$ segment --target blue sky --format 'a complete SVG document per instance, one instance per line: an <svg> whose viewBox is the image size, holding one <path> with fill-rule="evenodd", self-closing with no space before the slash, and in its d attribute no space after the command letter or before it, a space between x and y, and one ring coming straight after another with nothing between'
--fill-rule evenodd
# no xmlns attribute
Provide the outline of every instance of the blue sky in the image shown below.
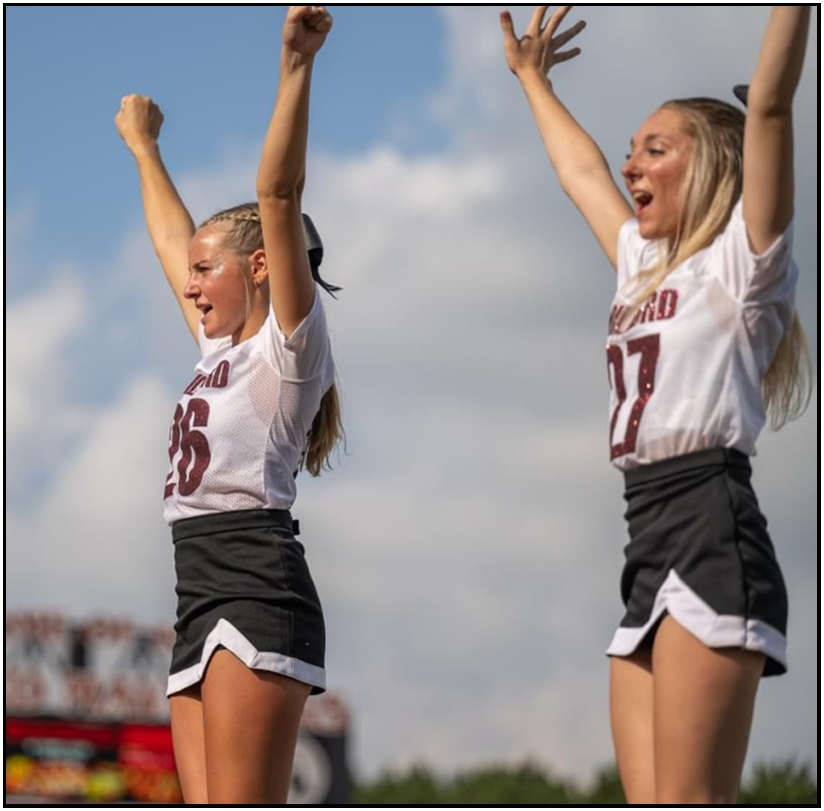
<svg viewBox="0 0 824 811"><path fill-rule="evenodd" d="M296 512L328 618L330 683L350 701L357 724L355 766L367 772L424 761L446 769L497 759L533 758L584 778L611 758L603 651L621 614L618 585L625 534L620 478L607 463L607 389L603 344L614 279L585 227L557 187L519 89L503 64L496 6L332 7L337 24L316 68L306 202L326 242L325 275L346 288L339 301L327 303L342 391L350 452L330 476L300 482ZM174 605L169 535L159 516L169 417L197 357L143 232L135 168L112 123L121 95L132 91L153 95L165 112L162 153L196 219L251 196L261 139L274 98L282 7L12 7L7 8L6 158L7 298L7 605L13 609L57 608L77 617L104 610L151 622L172 618ZM754 68L767 7L595 7L574 12L589 19L582 57L558 71L557 89L617 167L638 124L666 97L703 94L726 97ZM808 414L777 435L764 432L755 464L755 484L791 591L790 674L763 685L752 737L752 758L816 757L818 507L816 396ZM797 106L797 210L795 253L801 268L798 302L817 361L818 245L817 39L814 34Z"/></svg>
<svg viewBox="0 0 824 811"><path fill-rule="evenodd" d="M113 131L112 120L121 96L133 91L153 96L170 114L163 135L166 159L180 172L217 161L226 149L262 137L276 90L282 8L262 6L46 6L13 6L7 9L9 78L6 98L7 200L11 207L35 201L39 215L51 222L54 237L44 247L49 259L59 259L61 251L81 250L96 259L110 252L119 232L139 213L139 202L124 186L124 174L132 169ZM326 70L317 75L312 144L344 155L365 148L386 136L394 123L413 115L444 69L443 34L434 8L359 7L343 9L337 48L325 58ZM94 255L87 231L72 223L79 210L101 225ZM409 149L423 149L439 135L420 131ZM367 101L362 88L369 85Z"/></svg>

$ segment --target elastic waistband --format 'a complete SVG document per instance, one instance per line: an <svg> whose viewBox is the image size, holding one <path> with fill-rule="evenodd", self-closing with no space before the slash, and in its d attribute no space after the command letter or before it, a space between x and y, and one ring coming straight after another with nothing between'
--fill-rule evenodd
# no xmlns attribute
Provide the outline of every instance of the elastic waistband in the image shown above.
<svg viewBox="0 0 824 811"><path fill-rule="evenodd" d="M749 458L745 453L732 449L716 448L670 458L650 464L640 466L624 471L625 483L627 488L645 484L661 478L699 468L711 466L734 466L751 470Z"/></svg>
<svg viewBox="0 0 824 811"><path fill-rule="evenodd" d="M295 535L299 535L299 522L292 518L290 511L277 509L256 509L213 513L180 520L172 525L173 542L194 536L198 536L237 530L270 527L277 527L288 531Z"/></svg>

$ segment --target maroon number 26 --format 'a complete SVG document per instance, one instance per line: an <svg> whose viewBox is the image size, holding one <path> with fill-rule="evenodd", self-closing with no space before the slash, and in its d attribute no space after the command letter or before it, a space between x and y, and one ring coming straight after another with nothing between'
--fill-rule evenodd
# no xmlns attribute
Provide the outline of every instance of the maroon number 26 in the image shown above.
<svg viewBox="0 0 824 811"><path fill-rule="evenodd" d="M211 460L211 454L207 438L202 432L195 429L207 426L209 415L209 403L203 399L191 398L185 413L179 403L176 408L171 429L171 440L169 450L170 463L174 463L175 456L181 451L180 459L177 466L178 480L177 485L180 495L187 496L195 492L199 486ZM164 493L164 499L173 494L176 484L174 480L174 467L167 477Z"/></svg>

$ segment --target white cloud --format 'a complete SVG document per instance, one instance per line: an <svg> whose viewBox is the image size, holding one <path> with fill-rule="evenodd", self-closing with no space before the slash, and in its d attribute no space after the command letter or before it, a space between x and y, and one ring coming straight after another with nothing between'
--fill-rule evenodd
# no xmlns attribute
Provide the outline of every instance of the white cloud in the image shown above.
<svg viewBox="0 0 824 811"><path fill-rule="evenodd" d="M14 576L9 583L8 608L56 608L76 617L94 613L133 617L143 622L168 621L173 614L173 587L171 541L159 515L166 465L164 442L173 394L149 374L126 384L117 400L93 413L77 446L59 460L54 483L28 514L12 511L6 562Z"/></svg>
<svg viewBox="0 0 824 811"><path fill-rule="evenodd" d="M9 510L7 520L8 609L58 608L73 616L96 612L133 616L141 621L168 620L173 604L170 540L160 517L161 491L166 470L165 439L175 391L165 387L158 373L144 371L132 377L127 351L138 355L134 331L124 327L122 305L115 314L113 304L130 289L128 274L106 278L93 290L76 268L65 265L43 273L44 288L11 302L7 316L6 412ZM143 265L144 247L127 236L124 243L133 247L134 266ZM100 387L87 385L97 376L115 391L112 397L101 396ZM108 364L110 351L119 344L125 355L120 363ZM20 256L32 249L20 236ZM148 335L153 334L150 318L143 328Z"/></svg>
<svg viewBox="0 0 824 811"><path fill-rule="evenodd" d="M6 320L8 343L6 357L6 372L8 387L6 397L6 429L14 467L25 466L27 461L45 452L77 425L79 416L73 408L66 409L60 399L60 390L72 373L67 346L83 326L88 313L85 291L77 281L65 272L56 278L43 290L10 304ZM56 357L62 357L63 363L55 363Z"/></svg>

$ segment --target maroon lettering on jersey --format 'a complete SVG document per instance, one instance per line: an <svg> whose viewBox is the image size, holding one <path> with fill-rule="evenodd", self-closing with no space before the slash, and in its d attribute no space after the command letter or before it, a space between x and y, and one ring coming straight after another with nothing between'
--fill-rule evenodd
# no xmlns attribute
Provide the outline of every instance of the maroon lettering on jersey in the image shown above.
<svg viewBox="0 0 824 811"><path fill-rule="evenodd" d="M224 360L207 376L199 372L184 391L184 395L192 395L201 388L224 388L228 385L230 369L230 361Z"/></svg>
<svg viewBox="0 0 824 811"><path fill-rule="evenodd" d="M611 310L609 321L609 334L614 335L626 332L639 324L649 323L673 318L676 314L678 301L678 291L673 289L663 289L655 292L637 311L627 326L623 326L624 317L631 308L624 305L614 305Z"/></svg>

